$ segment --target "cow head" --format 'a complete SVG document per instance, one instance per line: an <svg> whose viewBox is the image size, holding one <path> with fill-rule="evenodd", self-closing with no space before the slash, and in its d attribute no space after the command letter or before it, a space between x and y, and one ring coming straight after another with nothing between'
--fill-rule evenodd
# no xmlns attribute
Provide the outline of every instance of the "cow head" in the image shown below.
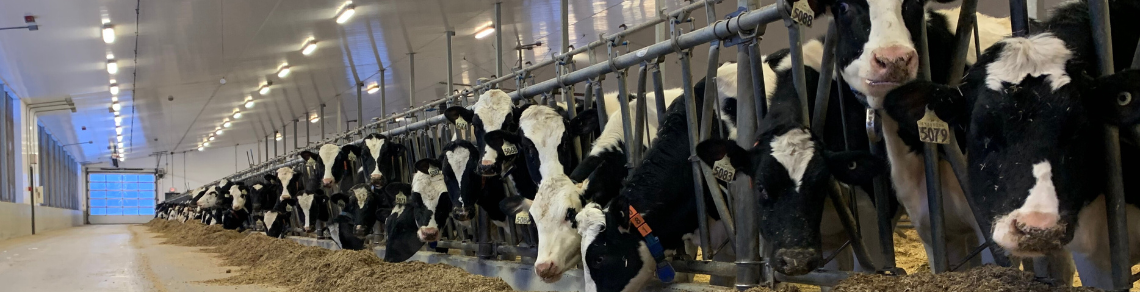
<svg viewBox="0 0 1140 292"><path fill-rule="evenodd" d="M319 154L308 151L301 151L298 155L303 162L298 170L297 177L299 178L304 191L313 191L319 189L323 186L323 178L325 171L325 162Z"/></svg>
<svg viewBox="0 0 1140 292"><path fill-rule="evenodd" d="M580 251L578 246L581 238L577 232L576 214L582 207L582 190L570 180L563 170L559 148L565 144L567 120L558 112L549 106L530 106L521 115L519 123L528 145L528 152L534 152L541 164L540 168L541 180L533 204L518 196L515 210L503 210L510 215L521 211L528 211L538 232L539 237L537 257L535 263L535 272L544 281L550 283L558 281L564 271L578 264ZM528 204L529 208L523 209Z"/></svg>
<svg viewBox="0 0 1140 292"><path fill-rule="evenodd" d="M364 138L364 146L362 150L364 154L363 166L365 175L367 176L373 186L382 187L388 182L399 180L395 178L396 172L394 167L397 163L396 160L405 150L404 146L397 143L390 143L387 137L383 135L374 133L369 135Z"/></svg>
<svg viewBox="0 0 1140 292"><path fill-rule="evenodd" d="M232 184L229 189L228 192L233 201L232 202L232 209L236 211L237 210L241 210L245 208L247 201L249 192L248 188L241 184Z"/></svg>
<svg viewBox="0 0 1140 292"><path fill-rule="evenodd" d="M314 160L319 165L321 181L321 188L331 188L335 183L339 181L337 177L334 177L334 169L342 171L335 163L341 148L334 144L325 144L320 147L318 157ZM312 158L305 158L306 162Z"/></svg>
<svg viewBox="0 0 1140 292"><path fill-rule="evenodd" d="M865 95L867 104L878 109L881 104L881 99L891 90L917 77L919 58L914 41L918 38L920 26L924 20L925 6L928 0L807 0L817 16L831 14L836 23L838 39L835 50L836 66L851 88ZM949 2L952 0L936 0L940 2Z"/></svg>
<svg viewBox="0 0 1140 292"><path fill-rule="evenodd" d="M477 172L484 176L493 176L498 175L509 169L514 157L518 154L517 137L517 123L518 115L509 96L501 90L493 89L482 94L471 110L461 107L452 107L445 110L444 114L450 122L458 126L468 125L472 127L478 144L487 145L476 154L480 157ZM484 135L496 132L501 132L492 136L499 138L496 142L500 148L492 148Z"/></svg>
<svg viewBox="0 0 1140 292"><path fill-rule="evenodd" d="M389 262L404 262L425 244L417 236L418 227L416 210L422 209L422 204L417 202L419 198L412 194L410 185L403 183L393 183L384 188L386 197L395 203L391 213L385 221L385 231L387 236L384 261Z"/></svg>
<svg viewBox="0 0 1140 292"><path fill-rule="evenodd" d="M417 237L424 242L438 241L440 237L440 227L446 220L451 210L451 201L447 194L447 186L444 181L441 162L431 158L418 160L415 165L416 171L413 175L411 191L419 200L418 204L422 204L414 209L417 227L418 225Z"/></svg>
<svg viewBox="0 0 1140 292"><path fill-rule="evenodd" d="M291 167L282 167L277 170L277 177L282 185L281 193L279 196L279 200L285 200L292 199L294 195L298 195L305 189L300 179Z"/></svg>
<svg viewBox="0 0 1140 292"><path fill-rule="evenodd" d="M867 183L876 175L884 171L886 165L866 152L847 152L835 153L824 150L823 145L813 138L809 130L793 122L774 125L762 132L751 150L746 150L729 140L709 140L697 145L698 155L702 161L718 172L727 172L732 176L743 174L751 177L754 194L759 200L759 222L765 222L761 226L761 235L773 245L773 267L779 272L790 275L802 275L822 266L820 225L828 193L840 192L837 181L852 184Z"/></svg>
<svg viewBox="0 0 1140 292"><path fill-rule="evenodd" d="M629 225L629 202L623 197L617 197L612 200L605 209L595 203L588 204L575 216L577 223L577 230L581 237L580 245L582 265L586 291L639 291L650 278L654 277L655 262L641 235Z"/></svg>
<svg viewBox="0 0 1140 292"><path fill-rule="evenodd" d="M473 218L477 201L482 193L483 177L476 172L478 149L468 141L462 140L456 140L444 146L441 162L445 183L453 208L451 214L453 218L459 221L466 221Z"/></svg>

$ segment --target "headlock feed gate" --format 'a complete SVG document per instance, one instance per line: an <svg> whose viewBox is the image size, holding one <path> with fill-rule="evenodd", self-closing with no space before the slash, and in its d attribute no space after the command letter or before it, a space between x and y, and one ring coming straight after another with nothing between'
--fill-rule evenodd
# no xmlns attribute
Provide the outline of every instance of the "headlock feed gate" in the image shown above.
<svg viewBox="0 0 1140 292"><path fill-rule="evenodd" d="M828 136L827 128L841 134L841 149L869 149L872 155L884 160L888 155L884 140L884 110L869 107L859 91L847 90L836 48L846 41L836 21L823 22L820 9L845 12L849 1L782 0L762 7L755 1L739 0L738 10L719 20L713 6L723 0L693 1L675 11L662 11L656 19L610 35L528 67L505 73L502 67L502 30L496 29L498 65L496 75L464 90L451 90L451 32L447 32L449 95L273 158L203 187L241 181L250 185L283 168L294 168L303 178L310 165L298 155L324 151L321 146L366 145L365 136L382 133L390 145L400 145L407 150L393 159L395 177L410 183L418 160L444 156L445 146L454 140L471 140L478 151L493 146L508 152L520 152L519 145L488 142L477 134L470 118L451 121L444 113L457 106L472 110L480 97L487 98L504 83L514 82L517 90L507 93L515 108L532 103L563 107L571 120L577 115L576 91L583 90L582 109L596 109L599 129L620 121L626 168L637 169L654 150L629 141L643 141L670 122L660 64L671 58L678 60L686 137L692 179L701 259L674 259L667 263L678 272L712 275L715 279L732 279L737 289L785 282L832 286L851 275L850 271L819 269L790 273L771 238L761 239L760 199L773 195L754 190L751 174L726 162L702 163L698 145L709 139L735 138L732 144L748 149L759 145L756 139L775 119L766 116L782 110L815 137ZM994 222L970 194L967 161L954 131L926 104L927 114L918 124L924 173L927 215L929 231L932 269L935 274L977 264L980 254L1005 267L1017 263L989 237L949 261L942 194L947 184L958 183L981 235L991 235ZM889 171L881 172L866 193L856 185L836 184L825 195L835 209L833 214L847 239L818 264L820 268L849 247L861 271L897 274L892 235L897 214L887 202L894 201ZM440 225L440 239L432 246L438 251L456 249L480 259L533 264L539 253L530 215L525 211L502 226L492 225L486 211L478 211L471 231L448 215ZM970 52L981 62L984 48L978 32L977 0L962 0L950 48L929 48L925 20L915 34L919 81L942 75L950 87L961 84ZM1112 280L1102 288L1125 291L1137 277L1130 274L1128 233L1118 125L1105 125L1106 197ZM1092 75L1114 75L1109 0L1086 1L1099 70ZM758 47L769 23L781 22L789 33L787 60L791 71L774 70L787 65L767 64ZM822 44L816 88L809 88L802 26L827 25L828 29ZM1044 29L1030 24L1025 0L1010 0L1012 36L1027 37ZM668 26L668 40L630 51L624 37L659 25ZM774 75L790 73L792 101L769 103L768 82L787 80ZM590 154L591 134L568 139L565 146L574 166ZM690 58L695 46L709 44L708 59L703 83L694 81ZM735 46L737 50L735 77L718 76L720 49ZM588 271L572 272L568 278L549 286L514 286L523 289L582 289L581 276L589 278ZM718 82L736 81L733 121L723 121L727 104ZM607 110L601 81L608 76L616 80L618 109ZM536 83L530 73L552 66L557 77ZM706 12L708 25L697 30L689 14L701 8ZM862 128L847 118L848 108L862 106L868 108L852 121L865 121ZM304 235L302 219L293 217L289 234ZM930 60L931 50L951 51L949 60ZM573 58L587 55L592 65L577 69ZM567 1L562 0L562 31L568 31ZM939 161L948 161L954 174L940 175ZM711 240L710 230L722 230L727 236L720 242ZM1140 137L1140 126L1126 125L1125 134ZM520 196L518 189L503 179L509 197ZM868 147L850 144L864 138L846 135L852 132L865 135ZM634 92L628 89L630 71L637 70ZM861 226L859 217L877 219L875 226ZM731 137L722 123L735 123L735 137ZM1136 51L1131 67L1140 69L1140 50ZM369 232L376 243L383 232L380 227ZM345 188L325 185L325 192L330 195ZM198 194L191 193L167 203L184 202ZM495 26L501 16L501 4L496 4ZM731 250L736 258L716 257ZM829 106L835 91L838 108ZM878 201L873 208L857 201ZM947 66L932 69L931 61ZM608 120L612 111L621 121ZM594 54L604 46L605 55ZM294 119L294 143L298 127ZM797 110L786 111L788 104Z"/></svg>

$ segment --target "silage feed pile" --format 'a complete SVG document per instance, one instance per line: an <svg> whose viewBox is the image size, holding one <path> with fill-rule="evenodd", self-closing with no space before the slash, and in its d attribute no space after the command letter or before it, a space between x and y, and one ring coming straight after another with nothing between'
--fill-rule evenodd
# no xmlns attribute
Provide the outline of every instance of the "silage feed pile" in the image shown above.
<svg viewBox="0 0 1140 292"><path fill-rule="evenodd" d="M1032 273L1015 269L991 265L987 265L964 272L951 272L935 275L928 272L921 272L904 276L890 276L863 274L853 276L841 282L833 291L840 292L893 291L931 292L954 291L1038 292L1083 291L1101 291L1093 288L1067 287L1054 287L1036 280Z"/></svg>
<svg viewBox="0 0 1140 292"><path fill-rule="evenodd" d="M219 226L206 226L199 223L181 223L160 219L156 219L146 224L153 231L163 234L169 244L209 247L203 251L214 253L227 265L243 267L242 272L228 278L212 280L207 283L235 285L258 284L285 287L292 291L512 291L511 287L500 279L474 275L456 267L440 264L429 264L417 262L397 263L385 263L371 251L329 250L318 247L305 246L289 240L271 238L259 233L254 233L247 235L223 229Z"/></svg>

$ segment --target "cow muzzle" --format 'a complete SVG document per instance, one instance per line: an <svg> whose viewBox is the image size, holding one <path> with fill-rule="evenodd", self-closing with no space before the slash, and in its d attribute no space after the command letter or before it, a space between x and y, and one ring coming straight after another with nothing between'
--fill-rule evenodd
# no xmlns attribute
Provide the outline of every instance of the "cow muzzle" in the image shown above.
<svg viewBox="0 0 1140 292"><path fill-rule="evenodd" d="M535 263L535 272L544 282L548 283L552 283L556 282L561 279L562 274L560 270L556 264L552 262L547 262L543 263Z"/></svg>
<svg viewBox="0 0 1140 292"><path fill-rule="evenodd" d="M460 221L467 221L471 219L474 215L474 211L475 210L461 207L454 207L451 214L453 219Z"/></svg>
<svg viewBox="0 0 1140 292"><path fill-rule="evenodd" d="M489 177L494 176L498 174L498 167L496 167L497 163L495 161L487 160L483 160L477 167L476 171L481 175L485 177Z"/></svg>
<svg viewBox="0 0 1140 292"><path fill-rule="evenodd" d="M1065 246L1064 240L1068 226L1060 220L1060 216L1055 213L1031 211L1021 213L1011 214L1004 218L998 220L993 229L993 237L996 242L1012 254L1022 256L1035 256L1049 253L1060 250Z"/></svg>
<svg viewBox="0 0 1140 292"><path fill-rule="evenodd" d="M333 185L334 181L334 179L330 178L324 178L322 181L322 186L325 187L330 187Z"/></svg>
<svg viewBox="0 0 1140 292"><path fill-rule="evenodd" d="M419 237L422 242L430 242L439 240L439 235L438 228L432 227L424 227L419 229Z"/></svg>
<svg viewBox="0 0 1140 292"><path fill-rule="evenodd" d="M794 248L780 249L775 253L775 260L773 264L775 270L784 274L794 276L806 274L819 267L822 258L818 251L814 249Z"/></svg>

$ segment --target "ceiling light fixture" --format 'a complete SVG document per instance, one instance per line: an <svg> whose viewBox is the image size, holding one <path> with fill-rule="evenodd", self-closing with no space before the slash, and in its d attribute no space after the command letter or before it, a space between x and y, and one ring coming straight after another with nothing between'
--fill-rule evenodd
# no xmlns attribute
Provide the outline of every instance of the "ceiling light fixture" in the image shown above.
<svg viewBox="0 0 1140 292"><path fill-rule="evenodd" d="M272 84L268 83L263 85L259 88L259 94L263 96L267 96L270 91L270 88L268 87Z"/></svg>
<svg viewBox="0 0 1140 292"><path fill-rule="evenodd" d="M343 24L347 22L354 14L355 5L351 1L347 1L341 8L338 13L336 19L336 23Z"/></svg>
<svg viewBox="0 0 1140 292"><path fill-rule="evenodd" d="M227 121L223 123L223 127L226 128L230 128L232 126L232 122Z"/></svg>
<svg viewBox="0 0 1140 292"><path fill-rule="evenodd" d="M208 141L214 141L215 139L215 137L211 135L208 139Z"/></svg>
<svg viewBox="0 0 1140 292"><path fill-rule="evenodd" d="M196 149L199 151L204 151L204 147L200 146Z"/></svg>
<svg viewBox="0 0 1140 292"><path fill-rule="evenodd" d="M107 23L103 25L102 32L102 36L104 41L109 44L114 43L115 39L115 32L114 27L111 23Z"/></svg>
<svg viewBox="0 0 1140 292"><path fill-rule="evenodd" d="M114 102L118 102L119 100L117 96L112 96L111 101Z"/></svg>
<svg viewBox="0 0 1140 292"><path fill-rule="evenodd" d="M123 140L123 136L121 135L117 135L116 138L117 142L122 142Z"/></svg>
<svg viewBox="0 0 1140 292"><path fill-rule="evenodd" d="M109 89L111 93L111 94L116 95L120 92L120 88L118 84L114 82L112 82Z"/></svg>
<svg viewBox="0 0 1140 292"><path fill-rule="evenodd" d="M310 120L309 118L310 123L317 123L320 119L320 117L315 113L314 113L310 115Z"/></svg>
<svg viewBox="0 0 1140 292"><path fill-rule="evenodd" d="M310 55L314 52L317 47L317 41L314 39L310 39L305 42L305 43L302 48L302 54L306 56Z"/></svg>
<svg viewBox="0 0 1140 292"><path fill-rule="evenodd" d="M222 135L223 134L223 130L221 129L219 129L214 132L214 133L218 135Z"/></svg>
<svg viewBox="0 0 1140 292"><path fill-rule="evenodd" d="M380 87L376 84L371 84L367 89L367 93L369 94L373 94L379 91L380 89Z"/></svg>
<svg viewBox="0 0 1140 292"><path fill-rule="evenodd" d="M116 119L115 122L115 126L121 126L121 119Z"/></svg>
<svg viewBox="0 0 1140 292"><path fill-rule="evenodd" d="M122 117L121 116L118 116L114 117L114 119L117 126L122 121Z"/></svg>
<svg viewBox="0 0 1140 292"><path fill-rule="evenodd" d="M282 134L278 131L275 131L275 140L277 141L281 141L283 138Z"/></svg>
<svg viewBox="0 0 1140 292"><path fill-rule="evenodd" d="M202 146L208 146L206 147L210 146L210 142L206 142L202 144L204 145Z"/></svg>
<svg viewBox="0 0 1140 292"><path fill-rule="evenodd" d="M241 118L242 114L241 112L236 109L235 110L232 116L234 119L238 119Z"/></svg>
<svg viewBox="0 0 1140 292"><path fill-rule="evenodd" d="M123 131L123 130L122 126L116 126L115 129L117 135L121 135Z"/></svg>
<svg viewBox="0 0 1140 292"><path fill-rule="evenodd" d="M495 32L495 28L491 26L488 26L478 31L475 36L476 39L481 39L491 35L491 34Z"/></svg>
<svg viewBox="0 0 1140 292"><path fill-rule="evenodd" d="M284 78L288 76L291 71L291 67L287 65L283 65L277 72L277 76L280 78Z"/></svg>
<svg viewBox="0 0 1140 292"><path fill-rule="evenodd" d="M116 101L112 103L111 107L113 110L117 112L121 110L121 104L118 102Z"/></svg>
<svg viewBox="0 0 1140 292"><path fill-rule="evenodd" d="M124 143L122 142L118 142L118 145L117 145L120 150L124 148L125 148L124 145Z"/></svg>
<svg viewBox="0 0 1140 292"><path fill-rule="evenodd" d="M115 74L117 73L119 68L118 67L117 61L113 59L111 59L107 61L107 65L106 69L109 74Z"/></svg>
<svg viewBox="0 0 1140 292"><path fill-rule="evenodd" d="M249 109L254 107L255 103L252 97L253 96L246 96L244 105L245 107L245 108Z"/></svg>
<svg viewBox="0 0 1140 292"><path fill-rule="evenodd" d="M114 111L114 117L121 117L120 114L120 112L116 111Z"/></svg>

